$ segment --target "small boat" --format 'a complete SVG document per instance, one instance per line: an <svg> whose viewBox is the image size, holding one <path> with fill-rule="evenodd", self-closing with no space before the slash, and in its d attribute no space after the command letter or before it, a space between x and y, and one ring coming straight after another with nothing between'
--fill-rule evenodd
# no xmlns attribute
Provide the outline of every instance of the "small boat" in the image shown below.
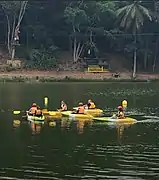
<svg viewBox="0 0 159 180"><path fill-rule="evenodd" d="M101 115L103 112L103 110L98 108L93 109L89 109L85 108L85 113L86 113L96 116L97 115ZM72 108L76 110L79 108L77 107Z"/></svg>
<svg viewBox="0 0 159 180"><path fill-rule="evenodd" d="M28 121L35 122L44 123L45 117L43 114L41 117L40 117L33 115L29 115L27 110L26 114L27 112L27 119Z"/></svg>
<svg viewBox="0 0 159 180"><path fill-rule="evenodd" d="M59 111L49 111L45 109L43 110L42 111L43 115L54 117L61 117L61 112Z"/></svg>
<svg viewBox="0 0 159 180"><path fill-rule="evenodd" d="M85 119L94 119L92 118L94 117L89 114L80 114L72 113L72 111L64 111L60 113L62 114L62 116L71 118L75 118L76 120L76 118Z"/></svg>
<svg viewBox="0 0 159 180"><path fill-rule="evenodd" d="M125 119L121 119L110 117L94 117L93 120L98 121L102 121L115 122L121 122L126 123L129 122L127 123L132 122L137 122L137 120L129 117L123 118Z"/></svg>

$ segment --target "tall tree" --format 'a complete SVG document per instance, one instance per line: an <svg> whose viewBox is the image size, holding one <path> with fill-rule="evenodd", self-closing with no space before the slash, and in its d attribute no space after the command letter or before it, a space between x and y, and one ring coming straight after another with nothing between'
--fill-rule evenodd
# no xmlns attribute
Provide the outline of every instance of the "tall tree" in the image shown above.
<svg viewBox="0 0 159 180"><path fill-rule="evenodd" d="M134 46L133 65L133 73L132 75L134 79L136 76L137 57L137 46L136 48L137 40L137 35L142 26L143 26L145 18L146 18L151 21L152 19L152 17L150 11L140 3L142 3L142 1L134 1L134 2L123 7L117 10L117 16L118 16L120 21L120 25L121 27L126 29L127 30L131 28L134 36Z"/></svg>
<svg viewBox="0 0 159 180"><path fill-rule="evenodd" d="M7 28L7 45L8 51L11 57L11 60L13 60L15 55L15 47L18 43L19 45L19 38L20 28L21 22L25 13L26 8L27 4L28 1L1 1L0 3L1 7L3 10L6 18Z"/></svg>
<svg viewBox="0 0 159 180"><path fill-rule="evenodd" d="M73 48L73 58L74 62L77 62L83 50L84 46L84 41L85 41L81 32L82 24L83 26L86 22L87 24L87 17L86 13L83 8L82 10L83 2L76 2L78 3L69 4L69 6L67 6L64 12L64 16L66 19L67 23L71 25L72 29L72 33L70 35L72 36Z"/></svg>

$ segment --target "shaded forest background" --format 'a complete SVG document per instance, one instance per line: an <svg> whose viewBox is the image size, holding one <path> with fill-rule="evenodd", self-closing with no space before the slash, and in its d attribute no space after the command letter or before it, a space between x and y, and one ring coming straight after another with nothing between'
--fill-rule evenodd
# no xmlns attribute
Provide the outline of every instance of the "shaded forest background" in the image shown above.
<svg viewBox="0 0 159 180"><path fill-rule="evenodd" d="M94 1L66 1L54 0L50 1L0 1L0 34L1 32L0 41L1 47L0 51L1 59L1 64L4 59L23 59L26 68L43 69L48 69L65 65L66 63L68 68L70 68L78 62L90 64L95 60L99 61L103 60L109 62L112 58L114 61L114 67L125 66L126 69L133 71L133 77L136 73L136 67L138 71L144 71L155 72L159 71L159 2L154 0L150 1Z"/></svg>

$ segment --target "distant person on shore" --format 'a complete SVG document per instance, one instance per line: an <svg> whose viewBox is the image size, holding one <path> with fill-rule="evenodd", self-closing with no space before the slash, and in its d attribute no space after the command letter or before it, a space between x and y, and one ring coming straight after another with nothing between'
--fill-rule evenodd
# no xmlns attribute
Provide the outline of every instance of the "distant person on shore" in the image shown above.
<svg viewBox="0 0 159 180"><path fill-rule="evenodd" d="M78 108L73 110L73 114L84 114L84 106L82 102L80 102Z"/></svg>
<svg viewBox="0 0 159 180"><path fill-rule="evenodd" d="M95 109L96 108L95 103L91 100L89 98L87 105L85 105L89 108L87 109Z"/></svg>
<svg viewBox="0 0 159 180"><path fill-rule="evenodd" d="M61 108L57 110L60 111L67 111L67 104L63 101L61 101Z"/></svg>
<svg viewBox="0 0 159 180"><path fill-rule="evenodd" d="M125 118L123 110L123 108L120 104L120 106L118 106L118 110L117 117L120 119L124 119Z"/></svg>
<svg viewBox="0 0 159 180"><path fill-rule="evenodd" d="M31 108L29 110L28 114L31 115L35 115L35 114L37 110L37 104L35 103L33 103Z"/></svg>

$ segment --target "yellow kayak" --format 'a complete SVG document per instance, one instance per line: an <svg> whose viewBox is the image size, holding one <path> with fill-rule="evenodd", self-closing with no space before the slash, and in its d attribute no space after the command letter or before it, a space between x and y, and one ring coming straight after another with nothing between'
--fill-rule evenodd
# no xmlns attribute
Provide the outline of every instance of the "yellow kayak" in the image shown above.
<svg viewBox="0 0 159 180"><path fill-rule="evenodd" d="M60 117L61 117L61 112L59 111L48 111L44 109L43 111L42 109L43 114L47 116Z"/></svg>
<svg viewBox="0 0 159 180"><path fill-rule="evenodd" d="M132 122L137 122L137 120L129 117L127 117L123 119L114 118L110 117L94 117L93 120L98 121L104 121L115 122L119 122L126 123L129 122L127 123Z"/></svg>
<svg viewBox="0 0 159 180"><path fill-rule="evenodd" d="M87 113L93 115L99 115L103 113L103 110L101 109L96 108L94 109L85 109L85 113ZM72 108L76 110L79 108L77 107Z"/></svg>
<svg viewBox="0 0 159 180"><path fill-rule="evenodd" d="M75 114L71 112L73 111L64 111L60 113L63 115L61 116L73 118L87 119L94 119L92 118L94 117L89 114Z"/></svg>

